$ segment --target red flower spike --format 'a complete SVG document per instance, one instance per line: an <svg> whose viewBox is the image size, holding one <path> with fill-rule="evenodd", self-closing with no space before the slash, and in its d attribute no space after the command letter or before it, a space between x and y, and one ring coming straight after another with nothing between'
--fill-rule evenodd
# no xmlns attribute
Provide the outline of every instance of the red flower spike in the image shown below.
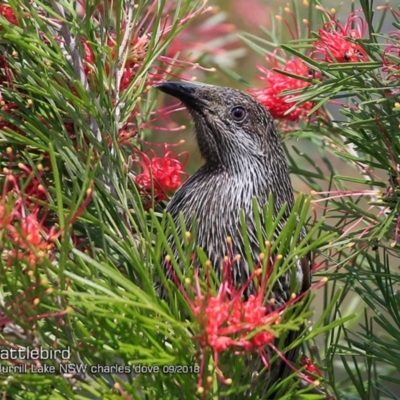
<svg viewBox="0 0 400 400"><path fill-rule="evenodd" d="M357 10L350 14L345 24L343 26L336 20L335 15L328 12L321 8L318 8L330 17L330 21L326 22L319 31L320 40L314 42L313 44L316 50L312 54L321 55L324 61L331 63L334 62L342 63L349 62L361 62L369 60L368 56L361 46L348 39L359 39L365 37L366 23L357 13L361 10Z"/></svg>
<svg viewBox="0 0 400 400"><path fill-rule="evenodd" d="M167 200L168 194L178 189L183 182L182 178L187 178L187 173L183 171L187 161L187 153L180 153L176 157L185 156L183 163L176 158L174 158L172 152L168 150L169 145L165 144L164 147L164 155L161 157L156 156L153 150L150 150L151 158L144 152L138 150L136 151L139 156L136 160L142 169L142 172L135 177L135 182L141 190L143 194L150 195L154 192L155 201Z"/></svg>
<svg viewBox="0 0 400 400"><path fill-rule="evenodd" d="M12 24L14 25L18 25L17 19L11 6L4 5L0 5L0 14Z"/></svg>
<svg viewBox="0 0 400 400"><path fill-rule="evenodd" d="M320 381L312 379L300 371L286 359L283 353L274 346L275 336L268 328L279 323L286 308L301 299L305 293L292 297L287 303L282 306L277 307L273 298L265 304L269 275L268 271L273 270L275 262L268 266L265 273L261 267L255 269L245 284L238 288L233 285L232 276L232 269L237 258L231 255L224 258L223 265L223 277L217 295L212 295L209 282L211 264L208 260L205 266L205 273L207 286L205 295L202 291L197 268L194 273L194 286L189 286L185 289L170 264L169 269L173 281L191 308L200 332L194 337L200 344L199 362L200 368L198 384L198 393L204 393L210 385L203 385L203 379L205 375L205 355L209 349L213 355L215 370L220 381L226 384L230 384L232 380L224 377L218 366L220 353L226 351L230 351L235 355L240 355L251 352L258 352L266 368L270 366L267 348L271 349L296 373L305 381L314 385L318 385ZM255 292L246 299L243 295L250 284L255 284ZM311 290L321 287L326 284L328 278L324 278L312 285ZM268 252L263 258L270 260L269 247ZM231 254L230 237L227 241L229 250ZM276 260L280 259L279 255Z"/></svg>
<svg viewBox="0 0 400 400"><path fill-rule="evenodd" d="M281 119L294 122L306 116L313 106L313 102L307 102L299 105L287 115L288 110L295 104L289 100L295 95L283 95L284 91L304 88L310 85L309 82L284 75L278 71L266 68L262 66L257 66L260 71L265 75L257 77L268 85L264 88L258 89L249 89L258 101L262 103L269 111L274 119ZM283 68L278 63L276 56L267 59L270 63L272 68L276 68L289 73L310 78L309 69L300 59L296 58L289 60Z"/></svg>
<svg viewBox="0 0 400 400"><path fill-rule="evenodd" d="M200 284L197 270L195 276L194 300L191 300L185 290L178 284L182 292L189 303L203 333L196 338L200 341L203 354L209 347L213 353L215 365L219 379L223 382L227 382L218 367L219 353L231 349L236 355L257 350L267 366L268 359L265 349L275 338L273 334L266 330L254 333L264 327L279 323L280 319L279 311L272 311L269 305L263 306L265 294L262 290L243 301L243 293L253 280L261 277L262 272L260 268L254 271L247 282L239 289L235 288L232 283L231 272L235 259L226 257L223 265L224 277L217 295L213 296L208 292L206 296L201 293ZM263 281L267 279L266 274L262 279L258 289L267 287ZM199 387L203 387L200 378Z"/></svg>

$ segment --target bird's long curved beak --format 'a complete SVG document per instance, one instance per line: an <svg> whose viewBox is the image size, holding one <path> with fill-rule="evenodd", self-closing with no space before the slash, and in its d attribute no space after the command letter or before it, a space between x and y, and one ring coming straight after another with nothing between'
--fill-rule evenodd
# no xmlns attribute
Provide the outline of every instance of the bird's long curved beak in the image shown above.
<svg viewBox="0 0 400 400"><path fill-rule="evenodd" d="M201 95L201 86L183 82L165 82L154 85L154 89L155 88L165 93L175 97L179 99L185 105L192 108L203 107L208 105L208 103Z"/></svg>

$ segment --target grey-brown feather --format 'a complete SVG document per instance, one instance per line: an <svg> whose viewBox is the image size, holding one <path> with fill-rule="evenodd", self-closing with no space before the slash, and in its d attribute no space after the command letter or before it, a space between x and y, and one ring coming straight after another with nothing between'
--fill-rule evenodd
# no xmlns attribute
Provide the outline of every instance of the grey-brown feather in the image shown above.
<svg viewBox="0 0 400 400"><path fill-rule="evenodd" d="M293 191L288 166L281 141L271 116L264 106L247 94L231 88L182 84L187 95L180 95L181 86L174 87L178 92L172 94L170 88L159 88L181 99L189 111L194 121L197 144L205 161L204 165L185 182L172 198L167 207L175 222L179 227L179 213L183 213L186 226L189 230L193 223L193 218L197 220L197 238L196 245L204 250L216 271L221 273L222 260L228 253L227 236L231 237L233 254L241 254L240 260L234 264L233 279L237 286L247 281L250 274L244 251L244 245L239 218L239 210L244 211L254 264L259 260L260 247L257 237L252 207L252 201L255 196L261 209L267 202L271 192L274 200L273 208L275 216L286 202L288 207L284 219L289 214L294 202ZM285 303L291 295L290 283L291 277L289 272L273 286L272 295L277 301L277 305ZM309 288L311 278L309 260L298 262L296 275L299 291ZM243 107L248 115L243 122L236 122L232 117L232 109L237 106ZM274 235L278 234L284 223L280 223ZM176 245L171 237L170 244L173 250ZM307 234L303 228L301 238ZM165 267L168 276L168 267Z"/></svg>

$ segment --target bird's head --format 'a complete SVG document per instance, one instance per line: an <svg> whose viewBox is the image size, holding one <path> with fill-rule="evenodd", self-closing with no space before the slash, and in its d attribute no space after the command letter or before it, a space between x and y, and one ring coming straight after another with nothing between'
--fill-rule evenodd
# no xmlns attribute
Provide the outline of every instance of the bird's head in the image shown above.
<svg viewBox="0 0 400 400"><path fill-rule="evenodd" d="M265 107L249 95L241 91L231 88L180 82L165 82L155 85L156 88L179 99L186 107L192 116L195 124L196 136L199 149L208 166L215 168L233 168L240 171L242 166L255 161L268 164L268 159L274 158L286 162L282 147L271 116Z"/></svg>

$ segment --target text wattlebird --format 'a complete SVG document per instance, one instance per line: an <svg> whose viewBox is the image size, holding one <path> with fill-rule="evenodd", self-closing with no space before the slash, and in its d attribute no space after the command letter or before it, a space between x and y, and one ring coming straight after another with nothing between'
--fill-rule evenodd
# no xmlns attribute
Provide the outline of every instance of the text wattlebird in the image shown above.
<svg viewBox="0 0 400 400"><path fill-rule="evenodd" d="M196 245L203 249L217 272L221 272L223 259L228 253L227 237L232 237L232 254L240 254L241 258L234 265L232 281L237 285L246 282L251 274L244 250L244 244L239 217L240 210L244 211L253 259L257 263L260 253L252 207L254 197L261 209L267 202L271 193L274 200L273 208L275 216L287 202L286 216L290 212L294 202L293 191L286 159L281 141L271 116L267 109L248 94L231 88L176 82L166 82L154 86L158 89L179 99L186 107L194 120L197 143L205 164L184 183L172 198L167 207L178 227L179 225L179 213L183 214L186 226L190 229L195 218L197 222ZM278 307L289 300L293 290L292 269L279 278L270 293ZM294 278L297 282L298 293L303 292L310 287L311 277L311 263L308 256L298 261ZM272 366L265 383L266 387L288 374L289 368L282 362ZM291 362L296 355L296 351L291 351L287 356ZM285 216L276 229L281 230ZM172 237L170 243L172 250L175 246ZM300 240L307 234L304 228ZM168 269L164 262L165 271L168 277Z"/></svg>

